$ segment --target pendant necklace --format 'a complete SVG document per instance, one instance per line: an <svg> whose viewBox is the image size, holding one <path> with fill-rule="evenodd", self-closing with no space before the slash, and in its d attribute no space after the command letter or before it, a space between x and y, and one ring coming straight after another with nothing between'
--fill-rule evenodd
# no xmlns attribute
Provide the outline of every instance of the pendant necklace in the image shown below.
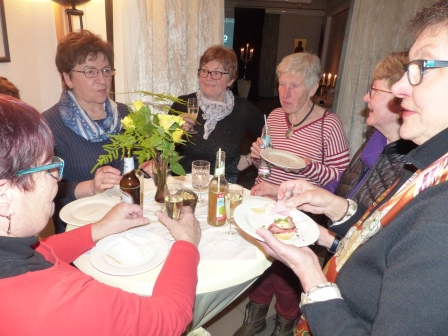
<svg viewBox="0 0 448 336"><path fill-rule="evenodd" d="M306 115L299 123L295 124L291 124L291 123L289 120L289 116L287 116L287 120L290 127L285 134L285 137L289 139L292 135L294 130L294 127L300 126L308 117L312 112L315 104L313 103L311 108L309 112Z"/></svg>

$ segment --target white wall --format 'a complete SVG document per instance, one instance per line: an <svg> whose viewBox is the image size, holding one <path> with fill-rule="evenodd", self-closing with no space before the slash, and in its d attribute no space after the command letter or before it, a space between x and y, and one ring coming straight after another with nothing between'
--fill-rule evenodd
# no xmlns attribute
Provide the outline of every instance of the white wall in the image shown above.
<svg viewBox="0 0 448 336"><path fill-rule="evenodd" d="M6 77L19 88L22 99L42 112L55 104L59 99L61 91L60 78L56 68L54 60L57 44L54 7L60 10L60 6L49 0L4 0L6 20L11 62L0 63L0 75ZM76 7L85 11L84 28L106 37L104 9L104 0L92 0L89 4ZM79 20L75 19L75 29L79 24Z"/></svg>

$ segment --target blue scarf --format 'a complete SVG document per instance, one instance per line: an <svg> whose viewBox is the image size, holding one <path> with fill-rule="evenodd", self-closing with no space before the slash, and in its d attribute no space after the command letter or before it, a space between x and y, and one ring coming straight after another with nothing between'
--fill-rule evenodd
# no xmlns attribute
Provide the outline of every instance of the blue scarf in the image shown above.
<svg viewBox="0 0 448 336"><path fill-rule="evenodd" d="M117 134L121 129L121 123L119 119L119 115L116 103L107 98L104 104L104 108L106 112L106 118L98 121L92 120L86 112L81 107L77 102L72 92L65 90L61 95L59 106L59 110L63 123L74 132L85 139L92 142L103 142L109 139L109 134Z"/></svg>

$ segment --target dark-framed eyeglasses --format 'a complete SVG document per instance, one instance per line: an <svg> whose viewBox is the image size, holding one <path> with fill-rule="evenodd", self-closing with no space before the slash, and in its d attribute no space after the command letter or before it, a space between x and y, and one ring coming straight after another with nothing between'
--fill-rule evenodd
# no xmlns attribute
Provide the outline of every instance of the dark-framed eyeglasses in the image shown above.
<svg viewBox="0 0 448 336"><path fill-rule="evenodd" d="M439 68L448 67L448 61L444 60L414 60L404 66L404 70L407 74L408 81L413 87L421 83L426 70L433 68Z"/></svg>
<svg viewBox="0 0 448 336"><path fill-rule="evenodd" d="M102 72L103 76L107 77L111 77L115 75L116 70L111 68L112 67L106 67L102 69L92 68L94 67L90 68L87 68L81 71L82 70L71 70L71 72L77 72L82 73L88 78L93 78L97 77L100 71Z"/></svg>
<svg viewBox="0 0 448 336"><path fill-rule="evenodd" d="M369 98L371 99L373 95L372 91L373 92L381 92L393 94L392 93L391 91L383 90L375 88L372 86L371 86L368 92L369 92Z"/></svg>
<svg viewBox="0 0 448 336"><path fill-rule="evenodd" d="M210 74L212 79L217 80L221 79L223 74L229 74L228 72L214 71L209 71L205 69L198 69L198 76L205 78Z"/></svg>
<svg viewBox="0 0 448 336"><path fill-rule="evenodd" d="M63 175L64 165L64 160L56 156L54 156L52 160L52 163L45 165L35 167L18 171L15 175L18 176L34 173L43 171L47 171L55 180L59 182L62 179Z"/></svg>

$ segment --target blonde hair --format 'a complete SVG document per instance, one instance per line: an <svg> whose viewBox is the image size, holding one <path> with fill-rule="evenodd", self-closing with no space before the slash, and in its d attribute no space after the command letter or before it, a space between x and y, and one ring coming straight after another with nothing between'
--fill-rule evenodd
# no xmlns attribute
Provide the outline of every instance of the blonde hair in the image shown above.
<svg viewBox="0 0 448 336"><path fill-rule="evenodd" d="M389 88L398 81L402 77L403 73L403 66L409 62L408 52L393 52L385 58L378 62L374 69L372 82L376 80L386 80Z"/></svg>

